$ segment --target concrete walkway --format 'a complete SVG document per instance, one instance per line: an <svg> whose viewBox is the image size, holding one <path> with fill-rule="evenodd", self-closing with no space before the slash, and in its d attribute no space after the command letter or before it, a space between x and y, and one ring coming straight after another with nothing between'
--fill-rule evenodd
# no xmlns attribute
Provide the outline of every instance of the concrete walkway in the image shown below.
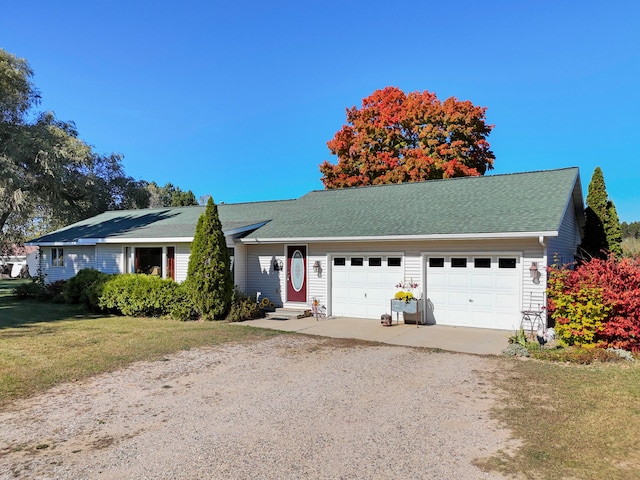
<svg viewBox="0 0 640 480"><path fill-rule="evenodd" d="M352 338L379 342L395 345L435 348L447 351L476 354L487 354L498 355L508 346L508 338L513 332L501 330L433 325L397 324L395 318L392 326L382 326L379 320L341 317L321 318L317 321L314 317L296 318L295 313L279 311L267 318L242 322L243 325L338 338Z"/></svg>

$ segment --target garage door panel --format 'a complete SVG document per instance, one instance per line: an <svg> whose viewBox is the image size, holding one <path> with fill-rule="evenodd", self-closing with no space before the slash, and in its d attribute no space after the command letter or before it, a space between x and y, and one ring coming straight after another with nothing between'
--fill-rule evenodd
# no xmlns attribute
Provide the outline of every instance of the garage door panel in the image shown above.
<svg viewBox="0 0 640 480"><path fill-rule="evenodd" d="M521 291L522 275L520 270L521 260L516 258L517 268L498 268L499 260L504 256L492 255L455 254L455 258L467 257L467 268L451 266L451 257L446 255L432 258L444 258L444 265L429 267L429 257L426 262L427 296L434 304L433 318L438 324L488 328L511 329L514 321L518 322L521 306ZM490 256L490 265L485 269L474 265L486 265ZM475 258L484 260L475 263Z"/></svg>
<svg viewBox="0 0 640 480"><path fill-rule="evenodd" d="M479 274L475 273L471 275L471 287L475 289L476 288L490 288L494 287L495 283L495 278L493 274L489 273L488 275L487 273Z"/></svg>
<svg viewBox="0 0 640 480"><path fill-rule="evenodd" d="M473 309L484 308L494 308L495 294L491 293L482 293L475 291L472 294L472 305L469 307Z"/></svg>
<svg viewBox="0 0 640 480"><path fill-rule="evenodd" d="M517 280L519 277L515 275L500 275L496 277L496 288L501 289L512 291L518 290Z"/></svg>
<svg viewBox="0 0 640 480"><path fill-rule="evenodd" d="M469 303L469 295L465 292L450 292L447 296L448 304L454 306L463 306L467 307Z"/></svg>
<svg viewBox="0 0 640 480"><path fill-rule="evenodd" d="M400 266L389 266L386 256L376 255L358 254L357 257L363 259L362 265L351 265L350 259L355 257L346 255L345 265L335 266L332 272L332 314L364 318L379 319L381 314L390 312L389 302L397 290L394 286L404 278L403 259Z"/></svg>
<svg viewBox="0 0 640 480"><path fill-rule="evenodd" d="M456 288L461 287L468 287L470 280L468 273L465 271L463 274L457 272L448 274L447 284L448 287Z"/></svg>
<svg viewBox="0 0 640 480"><path fill-rule="evenodd" d="M437 289L445 287L446 283L446 276L440 274L436 275L437 274L429 275L428 273L429 277L429 286L434 289Z"/></svg>

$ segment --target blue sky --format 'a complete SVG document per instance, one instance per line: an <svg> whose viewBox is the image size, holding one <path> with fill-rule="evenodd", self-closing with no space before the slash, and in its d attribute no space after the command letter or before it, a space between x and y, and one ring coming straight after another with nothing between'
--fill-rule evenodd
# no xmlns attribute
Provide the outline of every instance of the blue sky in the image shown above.
<svg viewBox="0 0 640 480"><path fill-rule="evenodd" d="M363 97L384 86L397 86L405 91L430 90L443 100L451 95L487 108L487 121L496 126L488 139L496 156L494 174L579 166L585 192L595 166L603 168L608 193L617 207L621 221L640 221L640 179L638 145L640 138L640 4L636 1L402 1L287 1L113 0L108 2L35 0L27 2L6 2L0 22L0 47L30 62L43 98L41 110L53 110L60 119L75 121L81 137L102 153L121 152L126 173L135 178L175 185L226 203L299 197L310 190L322 188L318 164L331 158L326 143L345 122L345 108L360 104Z"/></svg>

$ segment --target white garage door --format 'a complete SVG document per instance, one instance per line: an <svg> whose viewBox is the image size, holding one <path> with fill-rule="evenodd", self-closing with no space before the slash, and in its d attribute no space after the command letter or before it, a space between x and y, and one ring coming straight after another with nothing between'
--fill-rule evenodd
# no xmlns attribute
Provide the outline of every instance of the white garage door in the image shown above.
<svg viewBox="0 0 640 480"><path fill-rule="evenodd" d="M332 315L350 317L379 319L383 313L390 313L390 300L397 290L396 284L403 281L403 258L399 256L365 255L355 255L335 256L332 260Z"/></svg>
<svg viewBox="0 0 640 480"><path fill-rule="evenodd" d="M521 305L520 299L521 273L521 256L467 255L450 256L429 256L426 261L427 289L427 322L444 325L467 326L511 330L519 326Z"/></svg>

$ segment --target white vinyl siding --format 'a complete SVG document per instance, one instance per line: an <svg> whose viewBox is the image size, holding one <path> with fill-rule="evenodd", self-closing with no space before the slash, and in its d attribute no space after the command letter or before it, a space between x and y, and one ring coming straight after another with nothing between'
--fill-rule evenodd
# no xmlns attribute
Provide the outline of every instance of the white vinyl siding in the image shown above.
<svg viewBox="0 0 640 480"><path fill-rule="evenodd" d="M117 244L98 244L96 247L96 268L101 271L108 274L116 274L124 272L124 249L123 245Z"/></svg>
<svg viewBox="0 0 640 480"><path fill-rule="evenodd" d="M548 261L550 265L556 263L560 265L570 263L574 261L577 247L581 242L581 236L580 231L573 208L568 208L565 213L560 226L558 237L550 237L548 243Z"/></svg>
<svg viewBox="0 0 640 480"><path fill-rule="evenodd" d="M239 243L235 245L234 272L234 284L241 292L246 292L247 288L246 276L247 268L247 247L243 244Z"/></svg>
<svg viewBox="0 0 640 480"><path fill-rule="evenodd" d="M284 253L284 249L282 245L251 245L247 247L247 263L246 267L247 277L247 282L245 293L249 295L254 295L260 291L260 298L266 297L277 306L282 306L284 303L284 294L286 286L285 270L275 270L273 264L274 260L280 260L284 266L286 263L286 257Z"/></svg>
<svg viewBox="0 0 640 480"><path fill-rule="evenodd" d="M186 243L175 244L175 278L176 282L183 282L187 279L188 264L190 256L190 244Z"/></svg>
<svg viewBox="0 0 640 480"><path fill-rule="evenodd" d="M85 268L95 268L95 246L65 246L61 247L64 255L64 266L60 267L51 267L51 247L40 247L40 267L45 277L46 283L51 283L58 280L66 280L76 275L81 270Z"/></svg>

